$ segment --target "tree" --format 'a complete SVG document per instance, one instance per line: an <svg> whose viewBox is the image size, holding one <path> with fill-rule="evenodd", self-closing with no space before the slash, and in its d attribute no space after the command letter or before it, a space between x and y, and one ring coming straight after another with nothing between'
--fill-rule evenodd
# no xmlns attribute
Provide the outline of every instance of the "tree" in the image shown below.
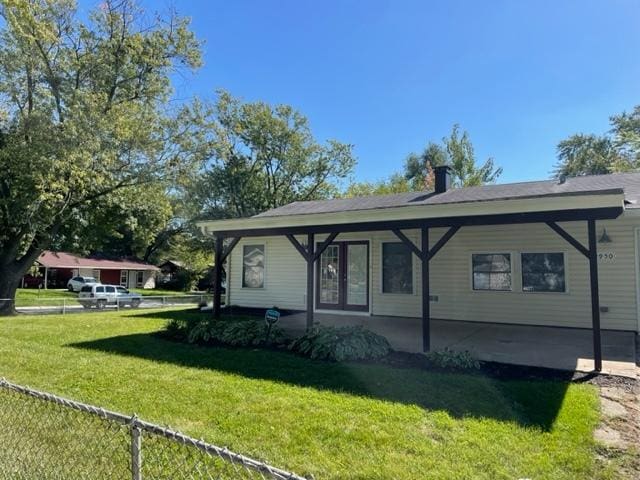
<svg viewBox="0 0 640 480"><path fill-rule="evenodd" d="M459 125L455 124L449 136L442 139L442 145L430 142L421 154L410 153L405 163L405 176L414 190L429 190L434 188L433 168L437 166L448 165L452 168L452 184L457 187L476 186L495 182L502 172L502 168L494 166L494 160L490 157L481 165L477 167L474 149L467 132L460 133Z"/></svg>
<svg viewBox="0 0 640 480"><path fill-rule="evenodd" d="M389 179L376 182L352 182L341 196L346 198L373 195L381 195L402 193L411 191L410 185L406 178L402 175L397 173L392 175Z"/></svg>
<svg viewBox="0 0 640 480"><path fill-rule="evenodd" d="M107 258L116 258L129 257L149 261L156 248L152 248L157 242L162 233L170 230L175 222L174 217L174 205L165 185L160 181L141 189L136 187L126 188L105 197L101 203L101 208L88 212L88 217L75 237L77 241L72 244L65 242L74 252L89 254L99 254Z"/></svg>
<svg viewBox="0 0 640 480"><path fill-rule="evenodd" d="M355 162L351 146L331 139L325 144L318 143L313 136L305 116L287 105L272 106L263 102L245 103L220 90L216 103L210 107L202 105L194 110L194 117L202 119L208 133L203 140L209 150L204 154L209 160L199 181L194 182L192 193L204 207L203 214L216 218L250 216L295 201L333 197L338 191L335 184L345 178L352 172Z"/></svg>
<svg viewBox="0 0 640 480"><path fill-rule="evenodd" d="M553 172L555 177L603 174L632 171L640 168L640 106L636 106L631 113L624 113L610 117L612 128L606 135L576 134L560 142L557 148L558 160Z"/></svg>
<svg viewBox="0 0 640 480"><path fill-rule="evenodd" d="M166 251L167 259L180 262L181 266L177 280L172 287L181 289L185 291L189 291L194 289L200 279L212 273L211 269L213 258L211 253L213 250L212 239L203 237L190 230L173 236L171 241L167 246Z"/></svg>
<svg viewBox="0 0 640 480"><path fill-rule="evenodd" d="M576 134L560 142L557 147L559 163L556 165L554 173L556 177L601 174L611 173L615 171L626 171L625 159L621 156L612 140L607 136Z"/></svg>
<svg viewBox="0 0 640 480"><path fill-rule="evenodd" d="M0 14L4 21L0 36L0 283L0 298L14 298L19 280L45 247L77 242L78 233L105 207L113 207L113 196L126 189L136 189L134 197L144 195L152 184L179 174L191 157L180 149L180 139L190 133L182 112L174 113L167 107L171 92L171 75L179 68L193 69L200 64L199 44L188 28L188 22L174 14L149 22L131 0L106 0L85 20L81 19L72 0L0 0ZM12 302L0 302L0 313L12 313Z"/></svg>
<svg viewBox="0 0 640 480"><path fill-rule="evenodd" d="M634 168L638 168L640 161L640 105L636 105L631 113L624 113L611 117L611 122L613 126L613 131L614 143L621 153L633 163Z"/></svg>

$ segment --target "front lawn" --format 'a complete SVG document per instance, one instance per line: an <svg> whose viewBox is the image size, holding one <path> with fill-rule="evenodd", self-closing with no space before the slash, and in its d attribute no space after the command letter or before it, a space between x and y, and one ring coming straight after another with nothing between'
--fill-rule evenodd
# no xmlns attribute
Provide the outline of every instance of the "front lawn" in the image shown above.
<svg viewBox="0 0 640 480"><path fill-rule="evenodd" d="M598 420L597 394L593 386L555 381L501 381L478 375L447 374L364 364L343 364L315 361L276 351L203 347L172 342L156 336L171 315L184 315L175 311L124 311L77 315L20 316L0 319L0 374L8 380L126 413L136 412L141 418L171 426L192 435L317 479L373 478L440 479L555 479L600 478L595 459L595 447L591 434Z"/></svg>

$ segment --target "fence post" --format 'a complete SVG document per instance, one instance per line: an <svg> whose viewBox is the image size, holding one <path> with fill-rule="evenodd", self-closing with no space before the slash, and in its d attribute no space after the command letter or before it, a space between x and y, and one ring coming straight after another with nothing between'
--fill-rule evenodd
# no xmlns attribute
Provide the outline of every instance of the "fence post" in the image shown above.
<svg viewBox="0 0 640 480"><path fill-rule="evenodd" d="M137 424L137 416L133 415L130 426L131 434L131 466L132 480L142 480L142 434L141 430Z"/></svg>
<svg viewBox="0 0 640 480"><path fill-rule="evenodd" d="M66 313L66 299L63 299L63 307L62 314L65 315Z"/></svg>

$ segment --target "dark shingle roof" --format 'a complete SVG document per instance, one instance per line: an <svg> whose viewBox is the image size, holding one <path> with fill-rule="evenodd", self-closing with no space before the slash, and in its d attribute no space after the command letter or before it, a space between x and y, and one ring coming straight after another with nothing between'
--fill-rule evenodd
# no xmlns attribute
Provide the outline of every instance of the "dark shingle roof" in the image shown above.
<svg viewBox="0 0 640 480"><path fill-rule="evenodd" d="M255 217L268 217L339 212L401 207L415 205L433 205L544 197L615 193L623 191L627 208L640 208L640 173L619 173L615 174L586 176L568 178L564 183L554 180L490 185L453 189L440 194L429 192L413 192L389 195L371 196L326 200L296 202L261 213Z"/></svg>

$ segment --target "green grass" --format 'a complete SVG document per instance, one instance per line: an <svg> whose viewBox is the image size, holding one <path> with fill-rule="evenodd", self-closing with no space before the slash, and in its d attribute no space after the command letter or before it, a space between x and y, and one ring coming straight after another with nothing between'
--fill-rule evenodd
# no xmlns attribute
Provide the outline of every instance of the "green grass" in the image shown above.
<svg viewBox="0 0 640 480"><path fill-rule="evenodd" d="M285 352L203 347L172 342L157 336L169 317L186 313L175 311L129 311L59 316L21 316L0 319L0 374L9 380L129 414L135 412L143 419L169 425L192 435L314 478L353 479L445 479L570 479L599 477L592 432L599 418L597 393L592 386L555 381L501 381L478 375L436 373L375 365L329 363L301 358Z"/></svg>
<svg viewBox="0 0 640 480"><path fill-rule="evenodd" d="M41 290L33 288L21 288L17 290L16 299L16 307L27 306L60 305L63 300L73 301L77 299L78 293L69 291L65 289L53 289ZM143 296L172 296L197 295L198 292L189 293L172 291L159 289L130 289L130 291L137 293Z"/></svg>

